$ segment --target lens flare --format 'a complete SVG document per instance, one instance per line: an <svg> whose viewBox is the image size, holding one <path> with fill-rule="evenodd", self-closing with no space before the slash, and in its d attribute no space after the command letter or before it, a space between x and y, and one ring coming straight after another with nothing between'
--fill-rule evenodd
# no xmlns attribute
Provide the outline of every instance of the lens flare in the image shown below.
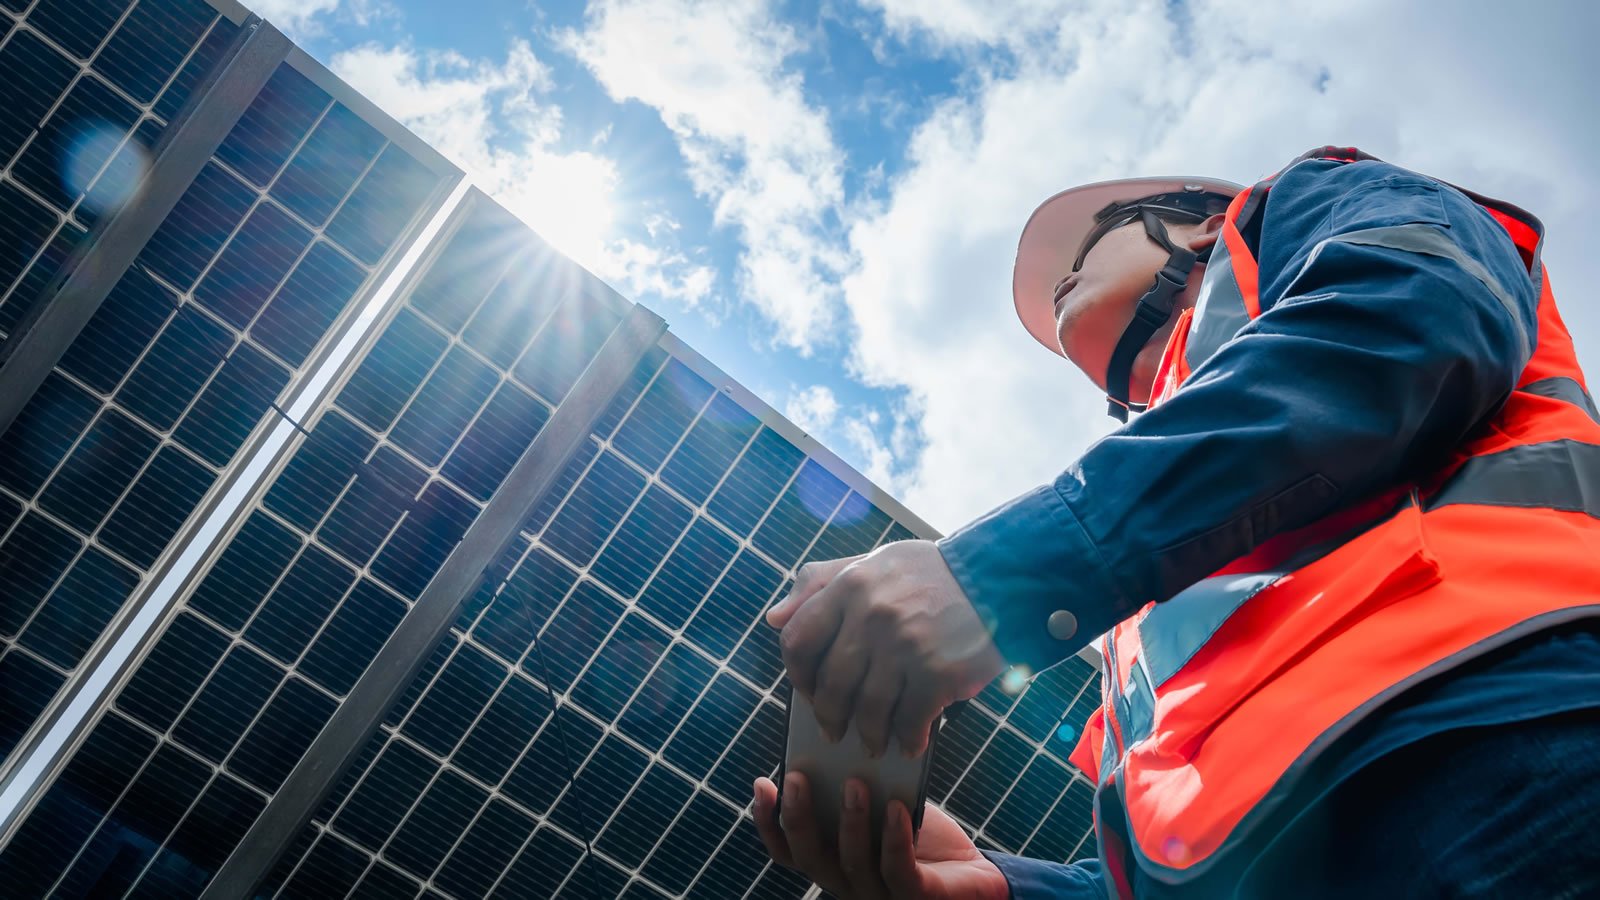
<svg viewBox="0 0 1600 900"><path fill-rule="evenodd" d="M814 462L808 462L802 468L795 480L794 490L803 507L820 522L827 521L847 489L839 479Z"/></svg>
<svg viewBox="0 0 1600 900"><path fill-rule="evenodd" d="M675 394L684 407L691 410L697 410L706 403L713 391L712 387L708 383L679 360L670 361L660 378Z"/></svg>
<svg viewBox="0 0 1600 900"><path fill-rule="evenodd" d="M1162 849L1169 863L1175 865L1181 865L1189 861L1189 852L1186 844L1180 839L1175 836L1170 836L1163 842Z"/></svg>
<svg viewBox="0 0 1600 900"><path fill-rule="evenodd" d="M68 143L61 164L62 185L71 196L83 196L82 205L97 216L117 211L135 195L149 168L150 161L144 148L134 142L122 131L104 123L92 123L79 131Z"/></svg>
<svg viewBox="0 0 1600 900"><path fill-rule="evenodd" d="M862 521L872 510L872 505L866 498L852 491L845 499L833 516L832 523L835 527L843 525L853 525Z"/></svg>

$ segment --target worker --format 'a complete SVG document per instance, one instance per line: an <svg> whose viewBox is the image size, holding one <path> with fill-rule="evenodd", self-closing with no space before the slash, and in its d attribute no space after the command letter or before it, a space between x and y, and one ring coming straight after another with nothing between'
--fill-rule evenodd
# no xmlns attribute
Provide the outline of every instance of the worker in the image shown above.
<svg viewBox="0 0 1600 900"><path fill-rule="evenodd" d="M1600 897L1600 423L1540 257L1543 226L1527 212L1346 148L1320 147L1249 188L1203 177L1129 179L1075 187L1041 204L1022 232L1014 273L1014 305L1029 333L1096 380L1117 419L1150 409L1094 445L1060 475L936 542L900 541L859 557L804 566L792 591L769 611L794 688L810 699L825 733L836 739L852 721L873 754L893 738L919 752L937 715L1007 669L1033 674L1100 640L1101 700L1070 759L1095 786L1093 858L1070 865L978 850L963 829L930 805L914 844L906 809L892 803L876 857L863 816L871 801L859 779L846 782L838 847L820 845L805 776L789 773L777 822L777 784L756 781L752 815L770 854L840 897ZM1043 386L1035 388L1040 417L1060 408Z"/></svg>

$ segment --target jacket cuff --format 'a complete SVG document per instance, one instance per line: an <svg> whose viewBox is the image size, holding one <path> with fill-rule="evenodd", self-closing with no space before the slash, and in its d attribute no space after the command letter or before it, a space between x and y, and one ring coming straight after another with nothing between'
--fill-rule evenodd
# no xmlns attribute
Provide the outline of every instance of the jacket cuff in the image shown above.
<svg viewBox="0 0 1600 900"><path fill-rule="evenodd" d="M1130 607L1082 525L1053 486L1045 485L1021 496L937 542L946 563L1009 664L1027 666L1035 673L1073 654L1110 629Z"/></svg>
<svg viewBox="0 0 1600 900"><path fill-rule="evenodd" d="M979 851L1001 871L1007 881L1012 900L1030 900L1034 898L1059 900L1104 900L1107 894L1099 859L1087 859L1071 864L1054 863L987 850Z"/></svg>

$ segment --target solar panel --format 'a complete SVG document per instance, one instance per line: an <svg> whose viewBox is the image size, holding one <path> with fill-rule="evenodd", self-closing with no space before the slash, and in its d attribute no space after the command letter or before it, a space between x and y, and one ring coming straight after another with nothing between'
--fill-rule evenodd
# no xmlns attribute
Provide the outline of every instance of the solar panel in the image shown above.
<svg viewBox="0 0 1600 900"><path fill-rule="evenodd" d="M759 619L804 561L841 557L928 533L923 525L670 335L647 351L499 558L459 603L450 628L258 888L259 897L802 897L810 885L768 861L747 818L750 780L775 770L785 727L776 636ZM626 311L626 303L477 193L407 290L247 508L0 856L0 878L20 895L197 896L271 803L282 803L296 764L361 681L395 677L368 666L570 393ZM277 71L0 445L0 739L10 751L147 575L213 483L229 471L252 428L307 370L441 176L374 127L368 107L287 65ZM28 76L0 79L0 147L14 162L0 189L0 330L15 327L40 288L138 167L129 146L149 146L237 28L192 0L41 3L0 16L0 71ZM1099 695L1092 666L1076 658L1025 683L996 682L953 722L933 769L932 795L989 847L1063 860L1088 854L1091 787L1063 762ZM81 190L19 161L72 143L71 115L115 123L118 139L93 144Z"/></svg>
<svg viewBox="0 0 1600 900"><path fill-rule="evenodd" d="M442 177L391 145L370 125L351 126L347 109L286 64L187 191L0 441L0 493L10 514L0 529L0 581L25 587L5 591L0 619L0 669L30 688L10 695L0 723L0 757L10 753L135 591L206 493L228 468L251 431L303 370L311 352L358 296L384 253ZM136 3L37 2L22 16L0 15L0 91L0 151L8 168L1 179L0 330L14 329L86 230L132 195L149 153L175 113L238 31L237 25L196 0ZM330 214L309 218L293 211L296 189L285 179L315 145L319 171L336 157L345 163L338 178L317 185ZM273 142L255 139L267 122L275 128Z"/></svg>

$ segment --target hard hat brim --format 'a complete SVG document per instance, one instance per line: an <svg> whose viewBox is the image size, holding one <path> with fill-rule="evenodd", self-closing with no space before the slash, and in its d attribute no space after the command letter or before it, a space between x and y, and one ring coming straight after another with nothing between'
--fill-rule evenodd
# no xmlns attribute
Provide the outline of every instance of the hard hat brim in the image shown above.
<svg viewBox="0 0 1600 900"><path fill-rule="evenodd" d="M1050 197L1036 209L1021 232L1013 276L1013 296L1017 314L1031 335L1049 350L1062 356L1053 304L1055 286L1069 274L1083 240L1095 226L1094 215L1110 203L1122 203L1157 194L1184 191L1186 185L1199 185L1202 190L1231 197L1243 190L1243 186L1215 178L1173 176L1136 178L1099 182L1072 188Z"/></svg>

